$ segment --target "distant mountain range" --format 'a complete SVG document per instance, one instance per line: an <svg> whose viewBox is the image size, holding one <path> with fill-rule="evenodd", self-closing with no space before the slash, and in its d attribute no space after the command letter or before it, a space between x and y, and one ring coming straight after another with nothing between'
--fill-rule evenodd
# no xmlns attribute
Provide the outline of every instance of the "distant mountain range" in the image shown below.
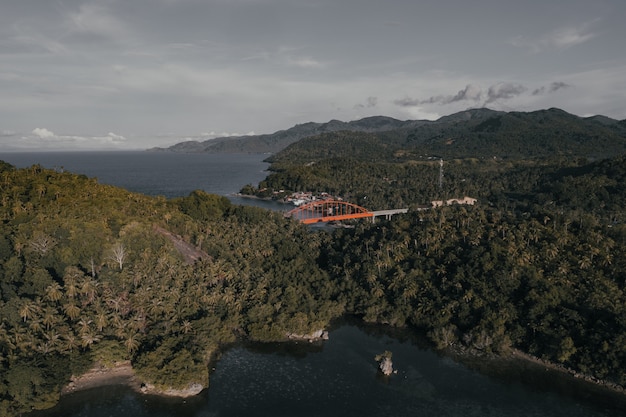
<svg viewBox="0 0 626 417"><path fill-rule="evenodd" d="M434 120L413 120L403 121L383 116L375 116L349 122L334 120L324 123L309 122L270 134L218 138L201 141L184 141L167 148L154 148L150 151L165 151L187 153L275 153L302 139L319 136L323 138L334 132L345 132L386 133L386 137L391 138L403 149L418 147L430 154L471 154L472 149L481 148L481 153L490 152L499 155L503 153L515 153L515 147L525 147L531 155L537 152L544 153L551 150L556 153L567 153L572 143L594 147L601 153L626 151L626 120L619 121L603 116L583 118L556 108L531 112L504 112L482 108L463 111Z"/></svg>
<svg viewBox="0 0 626 417"><path fill-rule="evenodd" d="M337 120L332 120L326 123L320 123L310 122L297 125L285 130L281 130L270 134L223 137L201 141L187 141L181 142L167 148L154 148L150 151L166 151L186 153L274 153L303 138L330 132L344 131L377 132L401 129L409 129L431 121L401 121L393 118L382 116L375 116L349 122L344 122Z"/></svg>

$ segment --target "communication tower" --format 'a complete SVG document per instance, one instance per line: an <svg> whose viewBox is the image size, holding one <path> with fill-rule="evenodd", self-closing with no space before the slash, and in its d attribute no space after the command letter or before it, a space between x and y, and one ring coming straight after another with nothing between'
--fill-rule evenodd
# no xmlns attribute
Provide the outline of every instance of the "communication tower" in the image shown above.
<svg viewBox="0 0 626 417"><path fill-rule="evenodd" d="M439 190L441 190L443 185L443 175L444 177L443 171L443 167L444 163L443 159L440 159L439 166L440 164L439 177Z"/></svg>

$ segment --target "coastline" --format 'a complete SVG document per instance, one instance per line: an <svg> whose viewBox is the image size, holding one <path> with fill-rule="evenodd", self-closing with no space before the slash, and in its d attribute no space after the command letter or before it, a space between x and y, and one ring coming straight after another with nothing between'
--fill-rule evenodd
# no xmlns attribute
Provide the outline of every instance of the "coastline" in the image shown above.
<svg viewBox="0 0 626 417"><path fill-rule="evenodd" d="M257 200L260 201L273 202L281 204L289 205L290 203L285 201L281 199L274 199L270 197L261 197L254 195L245 194L239 193L231 193L230 196L245 199Z"/></svg>
<svg viewBox="0 0 626 417"><path fill-rule="evenodd" d="M605 390L626 399L626 388L612 382L606 381L587 375L581 374L562 365L550 362L544 360L516 349L512 349L508 354L483 356L469 350L452 347L442 351L445 355L457 360L470 368L474 368L482 373L496 375L501 372L517 374L518 378L522 374L524 369L535 368L542 368L547 372L551 372L555 376L561 375L586 384L599 390ZM72 393L95 388L114 385L126 385L138 393L168 397L188 398L198 394L205 388L198 384L190 383L189 388L182 390L161 390L139 380L129 361L117 362L112 366L96 364L84 374L77 376L72 376L70 382L61 390L61 395L67 395ZM328 337L326 333L316 340L324 341ZM292 341L301 339L290 339Z"/></svg>
<svg viewBox="0 0 626 417"><path fill-rule="evenodd" d="M64 395L93 388L111 385L126 385L137 391L141 391L141 383L137 378L129 360L121 362L116 362L112 367L108 367L101 364L96 364L84 374L77 376L72 376L69 383L61 390L61 395Z"/></svg>
<svg viewBox="0 0 626 417"><path fill-rule="evenodd" d="M545 383L548 388L552 382L560 385L560 381L568 381L564 385L586 387L599 393L603 392L607 395L614 395L626 404L626 388L616 383L578 372L563 365L545 360L512 347L506 354L486 354L454 345L440 351L446 355L470 368L485 374L508 379L510 375L515 375L518 380L525 381L532 385L541 386ZM539 374L552 375L548 378L535 378Z"/></svg>
<svg viewBox="0 0 626 417"><path fill-rule="evenodd" d="M547 361L524 352L517 349L512 349L509 358L514 360L521 361L543 367L547 370L553 371L569 375L574 378L594 385L603 388L608 389L619 394L626 395L626 388L616 383L600 379L590 375L583 374L559 364Z"/></svg>
<svg viewBox="0 0 626 417"><path fill-rule="evenodd" d="M197 395L205 388L201 385L196 383L190 383L187 389L173 389L171 388L163 390L158 389L151 384L145 383L139 380L129 360L121 362L117 362L112 366L107 366L97 363L93 367L83 374L78 376L72 376L69 383L61 390L61 395L65 395L94 388L115 385L124 385L129 387L139 393L150 395L157 395L167 397L174 397L185 398Z"/></svg>

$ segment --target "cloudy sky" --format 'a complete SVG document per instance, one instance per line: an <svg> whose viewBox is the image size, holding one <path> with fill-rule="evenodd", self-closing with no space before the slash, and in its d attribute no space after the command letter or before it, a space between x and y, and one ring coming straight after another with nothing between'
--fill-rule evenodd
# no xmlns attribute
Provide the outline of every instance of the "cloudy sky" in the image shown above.
<svg viewBox="0 0 626 417"><path fill-rule="evenodd" d="M269 133L308 121L325 122L334 118L345 121L382 114L400 119L432 119L466 109L484 106L499 110L531 111L555 106L581 116L601 114L620 120L626 117L626 0L153 0L0 0L0 151L47 149L137 149L155 146L167 146L189 138L200 139L234 134Z"/></svg>

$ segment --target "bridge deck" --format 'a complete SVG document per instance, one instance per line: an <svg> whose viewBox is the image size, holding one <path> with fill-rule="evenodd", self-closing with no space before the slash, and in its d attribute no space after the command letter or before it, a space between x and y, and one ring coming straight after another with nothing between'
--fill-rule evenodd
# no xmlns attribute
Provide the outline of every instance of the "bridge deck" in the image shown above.
<svg viewBox="0 0 626 417"><path fill-rule="evenodd" d="M397 214L403 214L408 212L408 208L403 208L405 209L394 209L375 211L371 213L373 213L373 217L385 216L389 216Z"/></svg>
<svg viewBox="0 0 626 417"><path fill-rule="evenodd" d="M312 224L326 222L346 220L352 219L363 218L373 218L373 212L369 212L367 213L357 213L341 215L329 216L312 217L299 220L304 224Z"/></svg>
<svg viewBox="0 0 626 417"><path fill-rule="evenodd" d="M338 221L363 218L371 218L373 223L376 217L385 216L388 220L393 215L401 213L407 213L409 209L396 209L376 211L372 212L362 207L343 201L323 200L321 201L315 201L299 207L290 211L286 215L295 219L305 224L312 224L325 222Z"/></svg>

